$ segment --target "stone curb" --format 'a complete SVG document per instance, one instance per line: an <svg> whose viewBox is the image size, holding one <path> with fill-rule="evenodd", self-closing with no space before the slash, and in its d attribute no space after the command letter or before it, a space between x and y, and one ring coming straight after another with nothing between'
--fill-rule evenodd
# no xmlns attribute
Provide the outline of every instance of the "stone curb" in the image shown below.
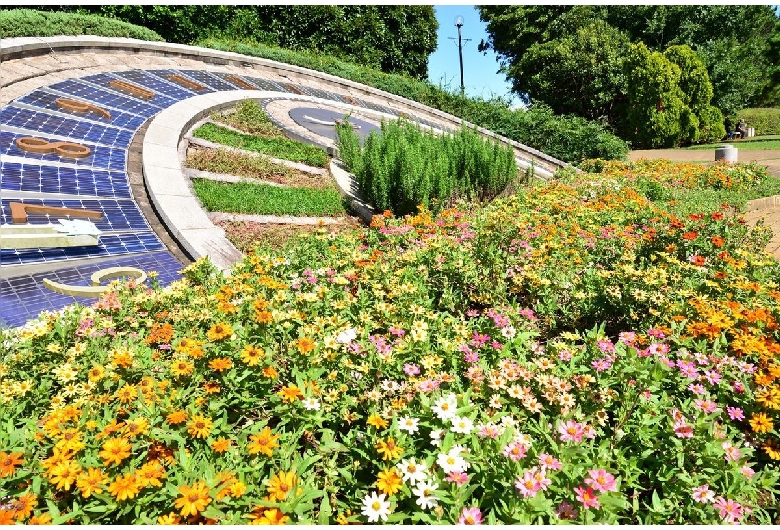
<svg viewBox="0 0 780 530"><path fill-rule="evenodd" d="M559 168L572 166L542 152L438 110L391 93L328 74L271 60L211 49L178 44L155 42L124 38L112 38L80 35L82 36L62 36L38 38L32 37L5 39L0 39L0 62L23 57L59 52L86 51L105 51L119 53L147 53L166 56L177 56L191 58L215 65L232 65L257 70L269 70L281 76L288 74L304 76L381 98L422 114L427 114L449 123L456 128L463 124L475 128L485 136L510 144L518 151L524 155L519 157L523 167L535 159L535 168L540 171L542 178L548 178Z"/></svg>
<svg viewBox="0 0 780 530"><path fill-rule="evenodd" d="M750 212L780 207L780 195L776 195L768 197L752 200L747 202L746 212Z"/></svg>

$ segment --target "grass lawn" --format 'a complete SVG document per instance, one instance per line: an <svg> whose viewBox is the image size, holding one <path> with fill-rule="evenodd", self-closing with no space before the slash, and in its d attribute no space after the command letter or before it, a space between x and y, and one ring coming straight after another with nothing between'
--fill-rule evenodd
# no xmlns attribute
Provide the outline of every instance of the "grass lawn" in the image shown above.
<svg viewBox="0 0 780 530"><path fill-rule="evenodd" d="M326 167L330 159L323 149L284 138L265 138L249 134L243 134L211 123L207 123L194 131L194 137L236 148L253 151L288 160L303 163L317 167Z"/></svg>
<svg viewBox="0 0 780 530"><path fill-rule="evenodd" d="M346 212L342 197L336 189L282 188L260 184L246 183L224 183L201 179L194 179L193 183L196 194L205 208L209 211L270 215L315 216L331 216L344 215Z"/></svg>
<svg viewBox="0 0 780 530"><path fill-rule="evenodd" d="M695 150L714 149L720 147L726 143L730 144L739 149L750 150L771 150L780 149L780 135L767 135L744 140L727 140L717 143L705 144L688 147L687 150Z"/></svg>

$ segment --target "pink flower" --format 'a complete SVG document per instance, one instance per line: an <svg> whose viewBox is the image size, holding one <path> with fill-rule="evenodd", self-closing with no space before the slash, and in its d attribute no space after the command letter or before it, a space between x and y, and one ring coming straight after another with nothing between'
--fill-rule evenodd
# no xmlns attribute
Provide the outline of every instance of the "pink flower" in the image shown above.
<svg viewBox="0 0 780 530"><path fill-rule="evenodd" d="M741 408L735 407L728 407L727 412L730 418L730 419L740 421L744 420L744 414Z"/></svg>
<svg viewBox="0 0 780 530"><path fill-rule="evenodd" d="M508 457L514 461L518 461L525 457L527 449L526 446L517 441L513 441L504 446L502 452L503 456Z"/></svg>
<svg viewBox="0 0 780 530"><path fill-rule="evenodd" d="M695 394L699 395L703 395L706 391L703 385L699 384L693 384L693 383L687 386L688 390Z"/></svg>
<svg viewBox="0 0 780 530"><path fill-rule="evenodd" d="M420 367L414 364L405 363L404 366L403 370L406 375L411 377L412 376L418 375L420 372Z"/></svg>
<svg viewBox="0 0 780 530"><path fill-rule="evenodd" d="M598 349L605 353L612 353L615 351L615 347L613 343L608 339L598 340L597 345Z"/></svg>
<svg viewBox="0 0 780 530"><path fill-rule="evenodd" d="M445 478L446 482L456 483L458 487L464 485L470 479L467 473L460 471L451 471Z"/></svg>
<svg viewBox="0 0 780 530"><path fill-rule="evenodd" d="M743 508L740 504L732 500L723 498L722 496L718 496L713 503L713 505L718 511L720 516L728 523L733 523L744 517Z"/></svg>
<svg viewBox="0 0 780 530"><path fill-rule="evenodd" d="M740 460L739 459L741 456L741 451L730 442L726 441L721 444L723 449L725 453L724 457L727 462Z"/></svg>
<svg viewBox="0 0 780 530"><path fill-rule="evenodd" d="M518 477L518 479L515 483L515 486L523 497L535 497L536 493L540 490L542 485L533 472L534 471L526 471L522 477Z"/></svg>
<svg viewBox="0 0 780 530"><path fill-rule="evenodd" d="M571 351L566 349L559 351L559 359L562 361L567 361L571 360L573 355Z"/></svg>
<svg viewBox="0 0 780 530"><path fill-rule="evenodd" d="M538 456L538 458L540 463L543 469L559 470L562 469L562 465L560 461L555 458L551 455L543 453Z"/></svg>
<svg viewBox="0 0 780 530"><path fill-rule="evenodd" d="M647 330L647 335L656 338L662 339L666 336L664 332L658 329L654 328L651 328Z"/></svg>
<svg viewBox="0 0 780 530"><path fill-rule="evenodd" d="M585 425L569 419L566 423L558 426L558 431L561 435L560 437L561 441L573 441L579 443L585 433L584 429Z"/></svg>
<svg viewBox="0 0 780 530"><path fill-rule="evenodd" d="M595 372L600 372L605 371L611 368L612 364L606 359L598 359L591 362L592 367L597 371Z"/></svg>
<svg viewBox="0 0 780 530"><path fill-rule="evenodd" d="M589 487L580 486L573 489L577 495L576 500L582 503L583 507L587 509L591 507L596 508L600 507L598 500L598 495L595 494L593 488Z"/></svg>
<svg viewBox="0 0 780 530"><path fill-rule="evenodd" d="M695 399L694 403L694 407L699 409L706 413L712 413L717 412L718 408L716 403L710 400Z"/></svg>
<svg viewBox="0 0 780 530"><path fill-rule="evenodd" d="M712 385L716 385L721 381L722 377L719 373L713 370L714 371L706 371L704 376L708 382Z"/></svg>
<svg viewBox="0 0 780 530"><path fill-rule="evenodd" d="M692 496L694 500L700 503L708 503L712 502L715 495L715 491L709 490L709 486L710 485L706 484L693 489L693 492Z"/></svg>
<svg viewBox="0 0 780 530"><path fill-rule="evenodd" d="M619 341L628 346L633 346L636 340L637 336L635 332L620 332L618 338L619 336Z"/></svg>
<svg viewBox="0 0 780 530"><path fill-rule="evenodd" d="M479 525L483 523L483 518L479 507L472 507L470 508L464 507L460 516L458 520L458 525Z"/></svg>
<svg viewBox="0 0 780 530"><path fill-rule="evenodd" d="M682 438L693 438L693 429L690 425L686 424L685 420L683 419L674 424L674 431L677 437Z"/></svg>
<svg viewBox="0 0 780 530"><path fill-rule="evenodd" d="M597 492L613 491L617 491L615 477L604 469L588 470L590 477L584 480L585 484L592 486Z"/></svg>
<svg viewBox="0 0 780 530"><path fill-rule="evenodd" d="M750 479L755 475L755 471L749 466L745 465L740 468L740 472L748 479Z"/></svg>

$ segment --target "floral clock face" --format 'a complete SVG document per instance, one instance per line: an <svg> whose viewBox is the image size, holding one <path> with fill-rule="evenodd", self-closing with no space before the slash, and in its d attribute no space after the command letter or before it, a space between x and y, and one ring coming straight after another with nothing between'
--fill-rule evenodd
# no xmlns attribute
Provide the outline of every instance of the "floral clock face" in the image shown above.
<svg viewBox="0 0 780 530"><path fill-rule="evenodd" d="M297 124L307 129L316 135L324 137L334 142L336 138L335 126L337 122L341 122L348 119L353 128L360 135L361 139L365 139L372 131L380 132L381 128L377 125L355 116L350 112L345 110L341 110L310 107L296 107L289 111L290 118Z"/></svg>

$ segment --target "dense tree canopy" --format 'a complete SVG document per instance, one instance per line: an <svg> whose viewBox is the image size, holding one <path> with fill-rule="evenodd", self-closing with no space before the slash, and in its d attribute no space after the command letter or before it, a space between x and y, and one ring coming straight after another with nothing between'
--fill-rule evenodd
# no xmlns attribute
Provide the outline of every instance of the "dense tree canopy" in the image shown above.
<svg viewBox="0 0 780 530"><path fill-rule="evenodd" d="M695 51L706 67L713 89L712 104L728 114L741 108L762 104L778 104L778 79L766 73L776 71L780 54L780 27L777 14L768 6L750 5L746 6L664 5L596 5L559 6L551 5L479 6L481 18L487 23L488 39L480 44L480 50L493 49L499 54L502 67L512 82L514 90L534 100L544 101L557 111L564 111L570 102L545 99L550 93L538 92L540 82L532 78L538 73L523 67L539 63L531 60L558 45L563 46L596 21L602 21L610 26L604 32L618 30L634 43L643 42L649 50L663 52L670 46L685 44ZM614 69L602 69L605 76L614 77L619 69L616 64ZM592 76L592 68L583 68L582 77ZM586 104L581 115L586 116L592 109ZM601 85L608 86L608 82L601 81Z"/></svg>
<svg viewBox="0 0 780 530"><path fill-rule="evenodd" d="M418 79L427 79L427 59L436 48L438 26L433 6L413 5L388 6L376 5L253 5L241 6L219 5L98 5L92 6L42 6L38 9L77 11L115 18L154 30L169 42L192 44L210 37L219 37L248 40L295 50L314 50L387 72L407 74Z"/></svg>

